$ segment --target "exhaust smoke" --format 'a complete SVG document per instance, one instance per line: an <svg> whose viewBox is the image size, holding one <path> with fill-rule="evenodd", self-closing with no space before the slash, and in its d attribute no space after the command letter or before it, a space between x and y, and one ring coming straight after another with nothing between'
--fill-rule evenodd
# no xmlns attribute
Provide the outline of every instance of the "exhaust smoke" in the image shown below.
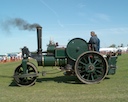
<svg viewBox="0 0 128 102"><path fill-rule="evenodd" d="M39 24L35 23L31 24L24 20L20 18L12 18L7 20L6 20L1 23L1 26L4 30L9 31L10 31L10 28L14 27L19 29L20 30L26 30L31 31L35 31L37 27L41 27Z"/></svg>

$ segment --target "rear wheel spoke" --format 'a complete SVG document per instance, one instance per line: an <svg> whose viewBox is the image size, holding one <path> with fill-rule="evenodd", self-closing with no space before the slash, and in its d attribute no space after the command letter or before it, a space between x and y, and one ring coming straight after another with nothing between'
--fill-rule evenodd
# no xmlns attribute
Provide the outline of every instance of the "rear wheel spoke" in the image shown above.
<svg viewBox="0 0 128 102"><path fill-rule="evenodd" d="M88 58L89 64L91 64L91 60L89 55Z"/></svg>
<svg viewBox="0 0 128 102"><path fill-rule="evenodd" d="M83 79L85 76L85 74L83 74L82 77Z"/></svg>
<svg viewBox="0 0 128 102"><path fill-rule="evenodd" d="M102 74L102 71L96 70L97 73Z"/></svg>
<svg viewBox="0 0 128 102"><path fill-rule="evenodd" d="M88 74L87 77L88 81L90 77L90 74Z"/></svg>
<svg viewBox="0 0 128 102"><path fill-rule="evenodd" d="M102 67L94 67L97 69L102 69Z"/></svg>
<svg viewBox="0 0 128 102"><path fill-rule="evenodd" d="M93 82L94 81L94 77L92 72L91 74L91 78Z"/></svg>
<svg viewBox="0 0 128 102"><path fill-rule="evenodd" d="M98 76L96 72L94 72L95 77L97 78Z"/></svg>
<svg viewBox="0 0 128 102"><path fill-rule="evenodd" d="M97 65L95 64L99 61L98 60L94 60L96 61L92 64L95 65Z"/></svg>
<svg viewBox="0 0 128 102"><path fill-rule="evenodd" d="M83 70L81 71L79 72L81 73L85 73L87 71Z"/></svg>
<svg viewBox="0 0 128 102"><path fill-rule="evenodd" d="M87 64L81 61L79 61L79 63L85 66L87 66Z"/></svg>

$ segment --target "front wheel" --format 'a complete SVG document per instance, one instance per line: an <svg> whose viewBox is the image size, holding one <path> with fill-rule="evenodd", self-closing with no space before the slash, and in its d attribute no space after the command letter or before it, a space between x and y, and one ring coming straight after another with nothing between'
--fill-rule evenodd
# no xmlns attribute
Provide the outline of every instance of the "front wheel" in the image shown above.
<svg viewBox="0 0 128 102"><path fill-rule="evenodd" d="M91 84L98 83L104 79L107 74L108 70L108 64L106 60L100 53L93 51L90 51L86 52L80 55L77 59L75 65L75 71L76 75L80 81L87 84Z"/></svg>
<svg viewBox="0 0 128 102"><path fill-rule="evenodd" d="M22 64L17 67L14 72L14 79L15 83L19 86L30 86L34 84L37 78L37 74L38 72L36 68L32 63L28 62L27 63L27 70L26 74L23 73L23 69Z"/></svg>

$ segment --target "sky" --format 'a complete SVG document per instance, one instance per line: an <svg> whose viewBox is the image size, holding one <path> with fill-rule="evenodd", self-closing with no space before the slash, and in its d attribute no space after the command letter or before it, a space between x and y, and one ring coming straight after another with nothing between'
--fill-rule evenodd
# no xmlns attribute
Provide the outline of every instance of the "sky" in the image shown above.
<svg viewBox="0 0 128 102"><path fill-rule="evenodd" d="M14 52L20 52L20 48L22 48L26 45L28 47L30 51L36 51L37 49L37 34L36 30L31 31L27 30L20 29L15 26L9 26L9 28L7 24L7 28L6 30L5 23L5 22L11 19L19 18L22 19L30 24L38 23L41 27L42 25L42 47L44 51L47 49L47 45L48 43L51 38L54 42L58 42L60 46L66 46L71 39L76 38L82 38L86 40L88 42L90 38L90 32L94 30L100 40L100 46L103 47L108 47L113 44L117 45L115 46L120 46L122 43L125 47L126 46L128 45L128 14L127 12L128 8L127 3L128 5L128 0L0 0L0 8L1 6L0 13L0 54L2 54Z"/></svg>

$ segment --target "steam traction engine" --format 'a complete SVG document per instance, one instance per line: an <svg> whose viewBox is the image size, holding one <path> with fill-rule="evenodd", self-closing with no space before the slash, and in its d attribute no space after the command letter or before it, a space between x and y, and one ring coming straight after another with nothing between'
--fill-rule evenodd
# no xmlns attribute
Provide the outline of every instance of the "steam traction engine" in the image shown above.
<svg viewBox="0 0 128 102"><path fill-rule="evenodd" d="M41 27L37 27L37 41L38 49L36 53L30 53L27 47L24 47L22 50L22 57L23 55L22 63L15 69L14 74L14 80L18 86L29 86L34 84L37 78L39 73L36 67L33 63L29 62L28 57L29 57L33 58L37 60L38 66L58 66L61 68L65 69L67 75L68 74L73 74L77 76L80 81L87 84L91 84L98 83L103 80L106 76L107 75L111 75L115 74L116 70L116 62L117 56L113 56L105 57L99 53L94 51L89 51L88 44L84 39L79 38L75 38L69 41L66 47L67 48L60 48L55 44L49 43L48 48L47 46L47 51L43 52L42 51L42 29Z"/></svg>

